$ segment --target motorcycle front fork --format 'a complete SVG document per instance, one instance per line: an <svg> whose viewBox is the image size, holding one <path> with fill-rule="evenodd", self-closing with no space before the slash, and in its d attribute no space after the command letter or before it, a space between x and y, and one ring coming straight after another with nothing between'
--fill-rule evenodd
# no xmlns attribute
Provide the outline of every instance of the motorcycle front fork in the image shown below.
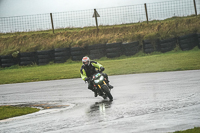
<svg viewBox="0 0 200 133"><path fill-rule="evenodd" d="M94 87L96 90L98 94L103 95L103 91L101 90L101 86L98 84L98 87L95 84ZM108 85L105 83L105 81L102 82L106 85ZM99 88L99 89L98 89Z"/></svg>
<svg viewBox="0 0 200 133"><path fill-rule="evenodd" d="M101 87L98 83L98 86L101 90ZM105 82L105 81L102 82L106 85L107 85ZM96 87L96 85L93 86Z"/></svg>

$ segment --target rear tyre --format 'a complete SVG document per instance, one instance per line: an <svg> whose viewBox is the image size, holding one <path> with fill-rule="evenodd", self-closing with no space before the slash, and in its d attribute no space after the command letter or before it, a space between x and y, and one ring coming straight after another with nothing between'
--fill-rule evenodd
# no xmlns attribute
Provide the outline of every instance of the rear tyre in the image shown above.
<svg viewBox="0 0 200 133"><path fill-rule="evenodd" d="M105 92L103 93L107 93L106 94L111 101L113 101L113 98L107 85L103 85L101 86L103 91Z"/></svg>

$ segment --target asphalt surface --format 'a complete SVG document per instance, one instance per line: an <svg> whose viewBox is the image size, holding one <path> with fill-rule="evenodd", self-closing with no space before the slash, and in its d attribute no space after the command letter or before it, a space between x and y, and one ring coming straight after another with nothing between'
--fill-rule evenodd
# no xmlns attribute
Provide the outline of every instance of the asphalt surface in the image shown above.
<svg viewBox="0 0 200 133"><path fill-rule="evenodd" d="M162 133L173 132L179 130L184 130L200 126L200 70L194 70L192 71L162 72L156 73L137 74L114 76L109 76L111 83L114 87L112 94L114 98L114 101L104 100L100 97L95 98L93 93L87 89L87 84L84 83L81 78L75 79L58 80L26 83L0 85L0 105L22 105L38 107L43 107L41 111L35 113L3 120L0 120L0 133L39 133L43 132L54 133L103 133L152 133Z"/></svg>

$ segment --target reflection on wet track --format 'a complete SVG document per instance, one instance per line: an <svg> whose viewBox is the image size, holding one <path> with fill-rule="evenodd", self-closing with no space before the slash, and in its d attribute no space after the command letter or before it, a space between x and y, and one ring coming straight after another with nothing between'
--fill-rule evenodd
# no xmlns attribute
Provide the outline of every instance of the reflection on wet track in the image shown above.
<svg viewBox="0 0 200 133"><path fill-rule="evenodd" d="M111 107L112 102L110 101L104 100L100 102L97 102L94 104L90 106L90 110L89 113L96 112L100 111L99 112L100 114L105 113L106 109Z"/></svg>

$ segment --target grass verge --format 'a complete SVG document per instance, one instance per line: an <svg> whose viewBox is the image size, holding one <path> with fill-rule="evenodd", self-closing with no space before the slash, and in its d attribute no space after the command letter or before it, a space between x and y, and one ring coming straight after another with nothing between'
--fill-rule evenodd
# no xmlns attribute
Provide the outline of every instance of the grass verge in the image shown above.
<svg viewBox="0 0 200 133"><path fill-rule="evenodd" d="M25 115L26 114L33 113L39 111L39 109L35 108L28 107L24 107L10 106L0 106L0 115L1 113L0 117L0 121L1 120L17 116Z"/></svg>
<svg viewBox="0 0 200 133"><path fill-rule="evenodd" d="M195 70L200 69L200 50L197 46L193 50L187 51L173 51L166 53L159 53L145 54L141 52L134 56L129 57L123 56L117 58L111 59L104 57L98 60L96 60L106 68L105 71L108 75L113 75L132 74L137 73L160 72L170 71L187 70ZM24 67L20 66L14 66L9 68L5 68L0 70L0 84L16 83L36 81L52 80L61 79L80 78L80 68L82 64L81 61L76 62L74 61L67 61L66 63L60 64L51 64L43 66L36 66L38 65Z"/></svg>
<svg viewBox="0 0 200 133"><path fill-rule="evenodd" d="M173 133L200 133L200 127L194 127L196 128L186 130L184 131L177 131Z"/></svg>

